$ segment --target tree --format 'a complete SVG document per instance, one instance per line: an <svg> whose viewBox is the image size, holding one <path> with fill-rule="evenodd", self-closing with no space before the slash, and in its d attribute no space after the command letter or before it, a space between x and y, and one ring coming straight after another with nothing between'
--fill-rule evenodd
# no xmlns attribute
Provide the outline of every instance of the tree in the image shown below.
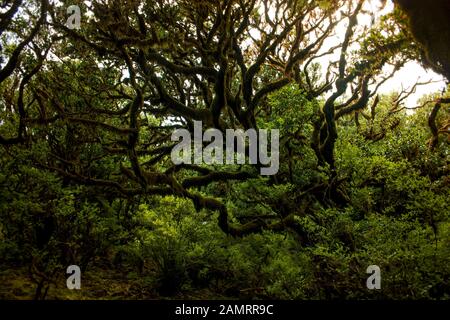
<svg viewBox="0 0 450 320"><path fill-rule="evenodd" d="M103 271L116 269L162 295L172 295L190 286L196 288L210 287L218 296L286 298L384 297L443 298L447 288L438 284L448 278L448 141L442 138L448 131L447 94L431 93L422 99L411 116L404 102L422 82L386 95L377 90L409 61L421 59L422 46L403 25L405 16L397 9L369 25L368 1L288 0L224 0L220 1L122 0L78 1L82 13L80 29L72 29L66 10L73 1L38 1L9 1L1 10L0 135L0 250L7 264L26 264L36 289L35 298L47 298L49 286L69 264L78 264L83 272L93 265ZM174 146L171 136L175 128L194 132L196 121L202 121L203 129L280 129L279 173L265 177L258 175L260 165L174 164L169 156ZM374 260L380 261L389 289L374 294L360 288L361 275Z"/></svg>
<svg viewBox="0 0 450 320"><path fill-rule="evenodd" d="M28 55L35 65L31 71L25 72L15 64L15 76L21 79L17 108L11 115L19 119L18 138L2 138L2 144L37 140L46 136L51 150L51 158L36 162L40 168L53 171L76 183L99 186L98 193L106 193L113 197L131 197L135 195L162 195L173 194L191 199L199 207L220 211L219 224L223 231L238 236L265 228L278 228L288 222L282 220L274 224L259 220L240 225L230 224L226 207L219 199L205 196L195 190L216 181L238 180L256 176L254 170L222 171L202 166L171 166L167 159L173 145L170 141L170 130L183 127L192 130L194 120L202 120L205 127L256 129L258 114L270 112L265 109L267 95L291 83L297 83L310 100L332 91L321 107L311 141L319 163L330 167L329 185L331 201L344 202L336 176L334 155L337 136L336 121L348 114L365 108L381 83L387 79L382 72L384 65L391 64L399 70L407 50L408 39L388 26L393 22L388 16L380 27L390 33L383 37L378 29L358 25L358 18L363 15L363 1L352 3L320 1L207 1L195 2L147 1L144 5L134 1L93 1L88 8L82 3L82 11L94 14L84 17L82 30L71 30L64 24L64 7L41 2L41 14L34 29L23 43L33 42L36 52L28 51L21 56ZM318 58L335 53L339 54L338 60L328 65L325 79L312 79L310 67ZM347 24L344 40L328 50L324 44L343 22ZM111 172L96 172L92 166L105 161L119 163ZM351 46L356 42L363 43L361 51L352 57ZM63 128L67 137L63 141L53 134ZM49 52L54 58L46 60L41 51ZM14 61L21 51L16 49L9 61ZM89 156L79 153L89 149ZM17 21L11 18L10 25Z"/></svg>

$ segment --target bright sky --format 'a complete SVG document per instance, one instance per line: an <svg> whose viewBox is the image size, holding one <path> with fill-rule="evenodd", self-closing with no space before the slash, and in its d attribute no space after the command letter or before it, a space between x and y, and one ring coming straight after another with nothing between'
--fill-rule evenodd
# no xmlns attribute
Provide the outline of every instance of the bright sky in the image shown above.
<svg viewBox="0 0 450 320"><path fill-rule="evenodd" d="M380 93L388 93L394 91L400 91L402 87L406 89L412 87L418 78L422 82L432 80L433 82L425 85L417 86L416 91L405 101L406 107L413 107L417 106L417 100L424 95L438 91L442 91L446 86L444 78L430 70L425 70L418 62L409 62L400 70L399 70L395 76L380 87Z"/></svg>
<svg viewBox="0 0 450 320"><path fill-rule="evenodd" d="M386 81L379 89L378 93L389 93L393 91L400 91L403 89L407 90L413 87L416 82L426 82L431 80L431 83L417 86L415 92L408 97L404 102L407 107L413 107L417 106L417 100L425 94L440 91L446 86L445 80L443 76L437 74L430 69L425 69L417 62L412 61L405 64L405 66L396 73L394 77ZM384 9L380 11L379 8L380 1L378 0L367 1L364 9L367 11L374 12L376 21L381 16L393 10L394 6L393 2L389 0ZM337 35L331 41L335 43L338 41L342 42L346 28L346 24L339 24L337 31ZM330 60L337 60L339 53L339 49L336 53L319 62L324 64L323 68L326 70L326 68ZM369 15L359 18L358 23L363 25L371 23Z"/></svg>
<svg viewBox="0 0 450 320"><path fill-rule="evenodd" d="M437 74L430 69L425 69L418 62L412 61L405 64L392 78L388 80L378 89L378 93L383 94L390 93L394 91L399 92L404 91L409 92L418 81L419 83L430 82L431 83L416 86L415 90L408 98L403 101L406 107L412 108L417 106L417 100L425 94L441 91L446 87L445 78ZM388 0L383 9L380 8L381 0L366 0L363 9L367 14L358 16L358 27L369 26L373 23L377 23L380 17L391 12L394 8L393 0ZM335 35L328 37L324 42L321 49L318 54L324 53L333 47L343 42L349 19L345 19L336 26ZM313 61L322 65L322 73L326 71L331 61L339 61L340 49L336 49L333 53L317 59ZM384 71L386 76L392 72L392 66L387 66ZM260 33L256 30L250 30L253 37L258 38ZM350 46L349 51L358 50L358 44L356 43ZM269 15L275 15L274 10L270 10ZM355 6L356 1L352 1L352 5ZM371 14L375 15L373 20Z"/></svg>
<svg viewBox="0 0 450 320"><path fill-rule="evenodd" d="M408 62L402 69L397 72L395 76L380 87L380 93L387 93L396 90L400 90L403 88L411 88L419 78L420 82L433 81L432 83L425 85L417 86L415 93L410 96L405 102L407 107L413 107L417 105L417 101L422 95L442 90L446 85L445 78L442 76L437 74L430 69L424 69L418 62ZM385 8L381 13L383 14L392 11L394 7L393 1L389 0Z"/></svg>

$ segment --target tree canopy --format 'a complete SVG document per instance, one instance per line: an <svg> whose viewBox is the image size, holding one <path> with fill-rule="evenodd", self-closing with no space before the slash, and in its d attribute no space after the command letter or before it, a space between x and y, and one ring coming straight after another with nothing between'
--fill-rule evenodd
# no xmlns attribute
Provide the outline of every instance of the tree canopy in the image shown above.
<svg viewBox="0 0 450 320"><path fill-rule="evenodd" d="M410 61L417 61L448 77L449 55L437 26L416 20L417 9L400 0L398 7L375 20L365 1L325 0L146 0L102 0L84 1L7 0L0 10L0 237L6 265L28 265L30 277L36 286L35 298L45 298L58 273L69 264L78 264L83 269L130 268L140 274L139 286L157 289L159 295L171 295L189 288L208 287L215 295L290 298L380 297L449 298L449 273L449 129L448 90L423 97L413 112L404 102L423 82L385 94L379 89ZM258 165L174 164L170 156L176 143L171 139L173 131L181 128L193 133L195 121L201 121L204 129L280 129L279 173L261 177ZM371 263L387 267L389 290L374 294L359 285ZM75 11L66 10L76 4L81 12L79 29L67 23ZM229 275L232 280L222 283L212 281ZM419 270L404 271L420 264Z"/></svg>

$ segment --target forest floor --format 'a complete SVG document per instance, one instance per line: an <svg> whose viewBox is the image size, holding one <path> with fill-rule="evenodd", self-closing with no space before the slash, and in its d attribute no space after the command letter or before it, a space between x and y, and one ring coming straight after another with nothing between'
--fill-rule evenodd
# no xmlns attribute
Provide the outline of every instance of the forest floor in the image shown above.
<svg viewBox="0 0 450 320"><path fill-rule="evenodd" d="M69 290L66 286L66 278L62 276L57 279L50 286L46 299L49 300L141 300L164 299L184 299L201 300L205 299L218 298L216 294L207 289L184 292L172 297L163 297L157 294L147 280L136 275L125 275L119 272L106 271L98 269L83 272L81 290ZM0 300L29 300L34 298L36 284L31 281L26 268L12 269L4 269L0 267Z"/></svg>

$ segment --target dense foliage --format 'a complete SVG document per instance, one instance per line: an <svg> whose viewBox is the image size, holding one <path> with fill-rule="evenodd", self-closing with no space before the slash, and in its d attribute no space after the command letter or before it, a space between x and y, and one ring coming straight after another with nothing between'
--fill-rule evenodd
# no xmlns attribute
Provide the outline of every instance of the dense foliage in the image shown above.
<svg viewBox="0 0 450 320"><path fill-rule="evenodd" d="M397 8L370 25L357 23L369 16L363 1L254 0L194 1L149 0L145 1L122 0L78 2L83 14L79 30L66 26L66 10L73 1L13 0L1 7L0 33L0 298L135 298L182 297L186 298L363 299L450 299L450 243L449 90L424 96L415 110L409 110L403 102L414 90L400 89L389 94L378 94L377 89L408 62L420 58L421 51L404 24L405 17ZM192 132L194 119L203 121L203 128L280 129L280 169L275 176L260 176L255 165L174 165L170 159L172 131L182 127ZM66 267L74 264L82 267L82 291L70 291L65 288ZM378 264L382 273L382 290L368 290L366 267ZM337 44L335 33L343 32Z"/></svg>

